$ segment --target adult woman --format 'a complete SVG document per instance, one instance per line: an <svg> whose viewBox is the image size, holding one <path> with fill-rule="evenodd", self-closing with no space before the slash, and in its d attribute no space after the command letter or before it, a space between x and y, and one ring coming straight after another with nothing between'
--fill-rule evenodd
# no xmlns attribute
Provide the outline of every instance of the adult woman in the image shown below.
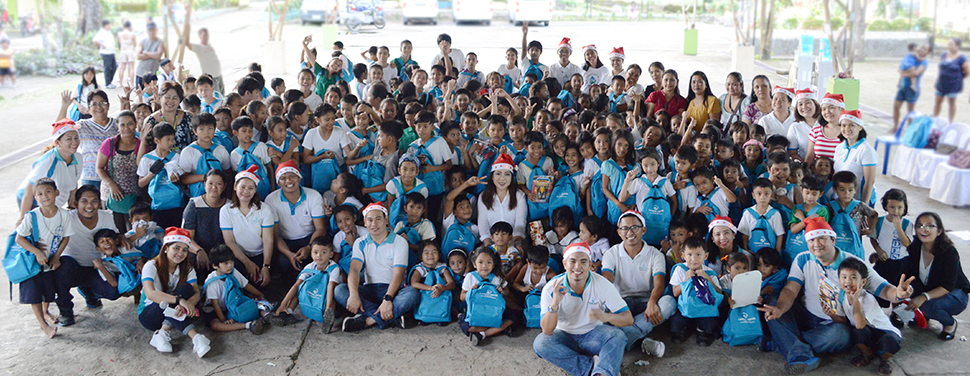
<svg viewBox="0 0 970 376"><path fill-rule="evenodd" d="M762 117L772 111L771 96L771 83L767 76L763 75L756 75L752 81L752 91L749 100L749 105L744 110L742 114L742 121L749 125L753 131L754 127L752 125L756 123Z"/></svg>
<svg viewBox="0 0 970 376"><path fill-rule="evenodd" d="M964 54L960 53L961 40L955 37L950 39L947 46L947 50L942 54L939 66L939 73L935 88L934 118L940 115L943 98L946 97L948 104L948 118L950 123L953 123L956 110L956 98L963 88L963 81L970 73L970 62Z"/></svg>
<svg viewBox="0 0 970 376"><path fill-rule="evenodd" d="M232 251L238 263L237 268L245 271L248 278L253 282L265 287L270 281L270 270L272 263L274 238L273 234L275 219L271 209L262 204L256 188L260 180L255 173L255 165L248 170L239 172L235 179L234 194L230 204L223 206L220 210L219 223L225 243Z"/></svg>
<svg viewBox="0 0 970 376"><path fill-rule="evenodd" d="M124 111L116 117L117 128L120 134L103 141L98 150L96 165L96 171L101 180L100 188L101 200L105 202L107 208L113 212L114 221L117 229L127 229L128 223L128 211L137 199L138 188L137 181L137 158L140 142L136 135L136 122L134 113L130 111Z"/></svg>
<svg viewBox="0 0 970 376"><path fill-rule="evenodd" d="M588 93L591 85L610 84L611 78L609 67L605 66L600 60L595 45L588 45L583 47L584 53L584 58L585 62L582 68L583 81L582 92Z"/></svg>
<svg viewBox="0 0 970 376"><path fill-rule="evenodd" d="M646 98L652 93L657 90L661 90L662 86L662 79L665 69L662 63L657 60L649 65L648 72L650 76L654 83L644 88L643 96Z"/></svg>
<svg viewBox="0 0 970 376"><path fill-rule="evenodd" d="M841 141L839 138L841 131L838 121L842 111L845 107L842 94L835 94L827 93L823 98L821 102L821 119L813 126L809 135L809 145L808 152L805 159L806 164L812 164L816 158L820 157L833 158L835 149Z"/></svg>
<svg viewBox="0 0 970 376"><path fill-rule="evenodd" d="M134 66L136 59L136 54L137 40L130 21L124 21L123 28L118 34L119 45L118 62L120 67L119 72L119 81L122 87L126 86L131 87L135 87L135 75ZM125 76L127 70L128 76L128 80L126 83Z"/></svg>
<svg viewBox="0 0 970 376"><path fill-rule="evenodd" d="M161 105L159 110L154 113L145 120L145 126L152 127L161 122L172 124L176 131L175 138L176 143L173 150L177 152L183 149L196 140L196 138L191 128L192 120L192 115L180 109L181 102L184 98L184 92L182 86L176 82L169 81L162 84L157 96L161 98ZM145 154L155 149L154 138L147 136L142 136L141 141L142 147L139 148L138 154L139 160L144 153ZM142 135L147 134L143 132Z"/></svg>
<svg viewBox="0 0 970 376"><path fill-rule="evenodd" d="M672 116L676 116L681 115L688 105L684 97L680 95L679 88L679 80L677 72L671 69L664 72L662 80L662 89L654 91L646 98L647 116L654 117L656 111L663 109Z"/></svg>
<svg viewBox="0 0 970 376"><path fill-rule="evenodd" d="M205 250L210 250L217 245L223 244L224 240L219 221L221 209L229 197L229 192L225 189L228 178L225 172L217 169L211 169L206 174L204 180L205 193L201 196L190 199L183 212L183 227L189 232L190 236L202 249L196 255L196 267L203 269L208 269L208 258Z"/></svg>
<svg viewBox="0 0 970 376"><path fill-rule="evenodd" d="M866 140L867 134L863 126L861 111L854 111L844 111L840 117L841 138L842 142L837 147L835 152L833 172L850 171L856 176L856 199L872 207L875 203L873 191L878 156L873 148Z"/></svg>
<svg viewBox="0 0 970 376"><path fill-rule="evenodd" d="M481 231L481 239L487 246L492 244L489 230L493 224L502 221L510 223L513 227L514 244L520 244L526 235L527 215L528 208L526 194L521 191L514 177L514 164L511 156L503 153L498 156L491 167L490 174L485 188L479 197L477 206L478 212L478 226Z"/></svg>
<svg viewBox="0 0 970 376"><path fill-rule="evenodd" d="M176 320L168 318L165 313L165 308L174 308L175 314L181 317L198 315L196 305L201 297L195 270L189 266L188 255L191 248L197 250L199 246L190 239L186 230L171 226L166 231L160 253L154 259L147 261L141 271L144 302L144 308L139 314L139 320L143 327L154 332L150 344L160 352L172 352L169 331L173 327L192 338L193 350L200 359L210 350L210 342L205 336L197 332L191 320Z"/></svg>
<svg viewBox="0 0 970 376"><path fill-rule="evenodd" d="M706 123L708 119L720 119L722 111L720 102L716 96L712 93L706 74L701 71L695 71L690 78L690 92L686 99L688 104L686 110L686 116L696 121L695 131L699 133Z"/></svg>
<svg viewBox="0 0 970 376"><path fill-rule="evenodd" d="M750 103L750 97L744 93L743 81L742 76L739 72L732 72L728 74L725 83L725 87L726 93L719 97L722 111L719 119L722 125L722 134L729 134L728 130L734 122L742 120L743 113Z"/></svg>
<svg viewBox="0 0 970 376"><path fill-rule="evenodd" d="M33 164L30 172L21 184L17 192L18 205L20 209L18 221L22 220L25 214L34 207L34 184L39 178L48 177L54 180L58 188L59 194L56 199L56 206L61 207L76 207L74 192L78 186L81 173L81 164L78 160L80 156L76 154L80 141L73 121L69 119L63 119L53 124L52 138L55 140L53 145Z"/></svg>
<svg viewBox="0 0 970 376"><path fill-rule="evenodd" d="M907 249L909 255L904 275L918 277L912 282L913 294L908 310L920 309L926 319L939 321L944 327L938 338L946 341L954 338L958 323L954 317L966 309L970 290L970 284L961 266L960 257L948 235L938 214L931 212L924 212L918 216L915 223L916 237Z"/></svg>
<svg viewBox="0 0 970 376"><path fill-rule="evenodd" d="M794 122L789 128L787 135L790 143L789 152L793 159L804 161L807 156L811 140L810 135L812 128L817 124L820 117L821 111L819 104L815 99L815 92L809 88L797 91L795 98L796 107L794 113Z"/></svg>
<svg viewBox="0 0 970 376"><path fill-rule="evenodd" d="M81 185L89 185L100 186L100 178L96 171L96 162L99 149L105 140L120 134L115 119L109 118L108 113L110 106L107 94L101 90L95 90L84 99L88 106L88 110L91 117L76 121L76 127L80 141L78 152L80 154L83 166L81 180Z"/></svg>
<svg viewBox="0 0 970 376"><path fill-rule="evenodd" d="M747 255L749 259L749 270L756 270L757 265L754 261L753 254L735 243L737 228L733 223L730 218L723 216L716 216L708 225L708 241L707 241L709 253L708 258L705 262L705 265L716 271L720 275L724 275L728 273L727 257L733 253L741 252ZM682 255L677 256L682 260Z"/></svg>
<svg viewBox="0 0 970 376"><path fill-rule="evenodd" d="M794 121L794 117L790 109L792 101L794 97L794 91L790 88L784 88L776 86L773 90L773 95L771 101L772 112L761 117L756 123L763 127L766 135L769 136L776 134L786 136L790 126Z"/></svg>

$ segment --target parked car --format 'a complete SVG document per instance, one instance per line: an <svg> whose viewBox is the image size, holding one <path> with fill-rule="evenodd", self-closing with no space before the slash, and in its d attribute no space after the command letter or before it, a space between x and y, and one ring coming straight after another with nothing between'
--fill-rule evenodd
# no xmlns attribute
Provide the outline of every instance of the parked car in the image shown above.
<svg viewBox="0 0 970 376"><path fill-rule="evenodd" d="M509 22L515 24L520 24L523 22L540 23L547 27L551 20L553 0L509 0L508 7L508 14Z"/></svg>
<svg viewBox="0 0 970 376"><path fill-rule="evenodd" d="M304 0L301 6L300 14L301 14L301 24L314 23L321 24L335 18L334 12L336 7L336 0Z"/></svg>
<svg viewBox="0 0 970 376"><path fill-rule="evenodd" d="M419 21L424 21L429 22L433 25L437 25L439 9L438 8L438 0L404 0L403 7L403 24L407 26L410 22Z"/></svg>
<svg viewBox="0 0 970 376"><path fill-rule="evenodd" d="M453 5L453 17L456 24L463 22L484 22L485 25L490 25L492 17L492 0L454 0Z"/></svg>

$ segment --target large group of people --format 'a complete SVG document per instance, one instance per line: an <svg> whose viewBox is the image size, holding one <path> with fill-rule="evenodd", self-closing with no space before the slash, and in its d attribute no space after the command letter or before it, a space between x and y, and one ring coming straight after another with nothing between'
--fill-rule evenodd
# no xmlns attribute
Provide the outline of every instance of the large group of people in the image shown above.
<svg viewBox="0 0 970 376"><path fill-rule="evenodd" d="M508 48L505 63L493 71L479 71L477 54L456 49L447 33L436 38L440 53L426 66L411 59L412 41L402 41L397 59L385 45L367 50L358 64L339 41L327 52L305 38L297 83L263 77L258 63L226 93L220 76L179 77L170 61L159 60L162 42L151 31L137 53L136 83L118 102L100 89L93 69L85 71L78 90L64 92L51 148L38 159L18 191L19 218L16 242L34 268L20 283L20 303L31 305L41 329L50 336L75 322L72 289L77 288L90 308L130 294L139 297L138 320L153 333L150 344L169 353L172 328L192 337L193 351L202 358L211 342L195 325L202 323L215 332L247 330L260 335L271 325L290 325L302 316L321 322L324 332L456 322L476 347L523 327L542 329L534 342L535 354L572 374L617 375L624 352L636 348L660 358L668 345L649 336L656 326L669 325L674 345L694 335L697 345L708 346L720 337L734 345L743 331L758 333L749 343L784 355L788 373L808 372L820 364L816 354L861 350L851 364L862 367L878 360L880 374L893 371L889 359L900 350L901 328L914 311L941 324L940 339L952 339L970 287L940 216L927 211L910 220L905 192L893 189L881 193L875 186L877 155L866 139L866 124L860 111L846 111L841 95L775 86L762 74L748 80L733 71L719 97L703 71L684 76L659 61L643 66L626 61L622 47L602 57L594 44L576 47L582 64L573 64L573 41L563 37L550 60L540 41L529 41L525 24L521 48ZM739 288L759 297L754 305L735 304ZM759 273L758 284L734 283L735 276ZM193 51L213 54L202 31ZM754 320L731 320L740 309Z"/></svg>

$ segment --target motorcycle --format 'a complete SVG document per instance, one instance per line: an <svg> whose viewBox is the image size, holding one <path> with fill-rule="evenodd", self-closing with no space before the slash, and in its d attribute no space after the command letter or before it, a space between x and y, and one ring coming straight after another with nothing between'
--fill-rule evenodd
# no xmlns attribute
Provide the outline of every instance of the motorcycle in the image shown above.
<svg viewBox="0 0 970 376"><path fill-rule="evenodd" d="M352 2L347 6L347 10L341 17L340 23L345 25L350 31L355 33L359 31L362 25L374 25L377 29L382 29L387 25L384 16L383 7L379 2L375 4L365 0L362 1Z"/></svg>
<svg viewBox="0 0 970 376"><path fill-rule="evenodd" d="M20 17L19 18L21 36L26 37L35 34L39 31L36 27L34 21L32 14L28 14Z"/></svg>

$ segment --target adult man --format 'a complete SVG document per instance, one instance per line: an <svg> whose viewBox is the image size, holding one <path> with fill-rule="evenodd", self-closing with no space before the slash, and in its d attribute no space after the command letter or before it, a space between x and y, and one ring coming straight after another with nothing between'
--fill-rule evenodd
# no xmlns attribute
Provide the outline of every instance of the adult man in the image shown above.
<svg viewBox="0 0 970 376"><path fill-rule="evenodd" d="M633 317L619 293L610 281L596 273L591 273L591 252L586 242L569 245L563 252L565 273L549 281L543 289L540 304L542 315L540 323L542 331L533 342L534 350L537 355L573 375L618 375L624 351L626 340L621 328L635 323ZM604 312L604 308L612 313Z"/></svg>
<svg viewBox="0 0 970 376"><path fill-rule="evenodd" d="M627 337L626 349L630 349L637 340L644 339L640 347L644 353L662 357L666 346L661 342L645 337L652 329L672 316L676 309L677 303L673 296L663 295L666 287L665 257L655 248L643 242L642 237L646 231L642 215L638 211L631 210L620 215L617 232L623 241L605 252L603 257L602 276L613 283L634 317L634 324L622 328Z"/></svg>
<svg viewBox="0 0 970 376"><path fill-rule="evenodd" d="M910 53L905 56L898 68L899 73L901 77L899 83L893 107L893 114L894 120L891 132L895 132L899 125L900 110L904 101L907 105L907 113L912 112L920 93L920 85L921 77L928 66L927 56L929 48L925 45L918 45L912 42L909 46Z"/></svg>
<svg viewBox="0 0 970 376"><path fill-rule="evenodd" d="M264 202L275 212L279 227L279 234L276 238L276 248L284 257L278 257L274 266L282 269L280 273L288 280L294 280L300 269L298 260L309 256L309 245L312 240L326 234L322 196L315 190L303 187L299 184L303 176L295 163L291 160L280 164L277 168L275 176L279 189L269 194Z"/></svg>
<svg viewBox="0 0 970 376"><path fill-rule="evenodd" d="M836 353L850 349L851 343L848 322L838 302L840 287L838 269L843 259L856 257L834 247L836 234L824 219L816 217L805 219L806 231L805 235L809 250L798 254L792 264L787 284L781 292L776 305L766 305L758 310L764 312L772 338L769 347L786 357L785 371L791 375L810 371L818 367L820 361L813 353ZM869 275L865 289L874 295L890 301L897 302L910 296L913 290L910 284L912 277L907 280L902 276L897 287L891 285L881 277L869 266ZM803 302L794 301L803 286L805 290Z"/></svg>
<svg viewBox="0 0 970 376"><path fill-rule="evenodd" d="M139 89L144 88L143 76L150 73L155 74L159 68L160 59L167 56L167 49L163 40L158 38L157 25L153 22L149 22L146 26L146 30L148 37L140 42L137 57L139 61L136 70L136 84Z"/></svg>
<svg viewBox="0 0 970 376"><path fill-rule="evenodd" d="M355 316L345 318L342 327L343 332L355 332L374 325L381 329L386 328L395 323L406 329L409 325L406 314L415 308L419 302L420 296L416 290L403 284L408 258L408 245L406 239L388 230L388 209L381 203L373 203L363 209L365 226L369 232L368 236L356 240L353 246L351 266L348 275L348 283L340 285L335 289L334 295L336 300ZM365 275L365 284L359 287L359 279L362 268Z"/></svg>
<svg viewBox="0 0 970 376"><path fill-rule="evenodd" d="M197 55L201 66L202 73L212 76L213 86L218 93L225 93L220 61L213 47L209 43L209 33L206 27L198 30L199 44L193 44L186 41L188 48ZM188 17L185 21L188 22Z"/></svg>
<svg viewBox="0 0 970 376"><path fill-rule="evenodd" d="M103 62L104 72L105 87L109 89L113 89L117 87L112 83L117 67L115 56L115 39L111 29L111 20L104 19L102 22L102 28L95 36L92 41L98 48Z"/></svg>

